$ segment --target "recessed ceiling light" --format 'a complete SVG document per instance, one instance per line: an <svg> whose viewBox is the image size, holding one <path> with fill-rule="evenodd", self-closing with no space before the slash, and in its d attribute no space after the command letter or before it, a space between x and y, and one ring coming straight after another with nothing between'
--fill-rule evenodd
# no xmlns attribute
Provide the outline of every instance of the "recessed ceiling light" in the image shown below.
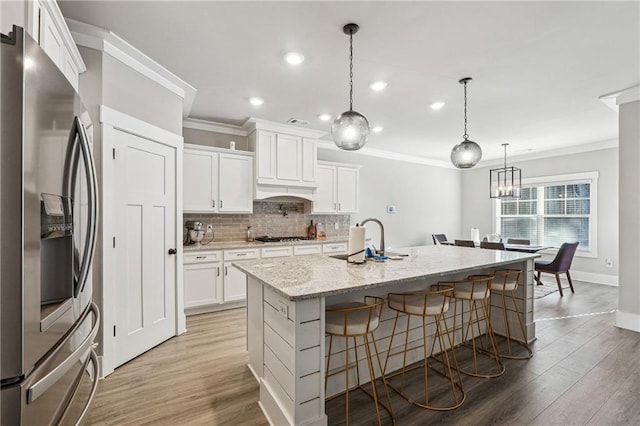
<svg viewBox="0 0 640 426"><path fill-rule="evenodd" d="M384 127L382 126L376 126L371 129L374 133L379 133L383 131Z"/></svg>
<svg viewBox="0 0 640 426"><path fill-rule="evenodd" d="M286 62L292 65L297 65L301 64L304 60L304 56L302 54L295 52L290 52L286 54L285 54L284 58Z"/></svg>
<svg viewBox="0 0 640 426"><path fill-rule="evenodd" d="M438 101L440 102L435 102L430 105L431 108L435 110L438 110L442 108L445 104L445 102L444 102Z"/></svg>
<svg viewBox="0 0 640 426"><path fill-rule="evenodd" d="M261 98L257 97L253 97L249 99L249 102L254 106L261 106L264 102L265 101Z"/></svg>
<svg viewBox="0 0 640 426"><path fill-rule="evenodd" d="M386 82L382 81L376 81L370 85L370 88L375 91L381 91L386 88L387 84Z"/></svg>
<svg viewBox="0 0 640 426"><path fill-rule="evenodd" d="M333 117L329 114L320 114L319 117L320 120L323 121L328 121Z"/></svg>

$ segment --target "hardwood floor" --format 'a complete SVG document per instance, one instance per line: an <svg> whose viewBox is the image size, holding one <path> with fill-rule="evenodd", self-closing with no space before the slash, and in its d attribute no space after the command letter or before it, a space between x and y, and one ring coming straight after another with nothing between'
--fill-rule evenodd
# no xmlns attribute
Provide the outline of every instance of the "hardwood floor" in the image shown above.
<svg viewBox="0 0 640 426"><path fill-rule="evenodd" d="M557 292L535 301L537 340L531 345L535 355L529 360L505 360L506 373L497 379L463 378L467 399L459 409L449 412L435 412L414 407L391 391L393 408L399 425L445 424L566 425L640 424L640 333L614 328L617 288L574 281L576 293L566 292L562 299ZM258 385L246 366L244 308L188 317L188 332L157 347L121 367L100 383L99 391L85 424L114 425L263 425L267 423L258 406ZM351 402L351 424L375 425L375 415L371 400L354 392ZM343 397L326 403L330 424L344 424Z"/></svg>

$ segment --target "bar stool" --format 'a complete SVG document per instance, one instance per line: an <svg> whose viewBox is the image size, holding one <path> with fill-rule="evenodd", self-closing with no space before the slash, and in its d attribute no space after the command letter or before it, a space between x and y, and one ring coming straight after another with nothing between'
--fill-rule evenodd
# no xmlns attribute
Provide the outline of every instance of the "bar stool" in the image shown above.
<svg viewBox="0 0 640 426"><path fill-rule="evenodd" d="M453 287L432 285L430 291L403 293L389 293L387 299L389 308L396 311L396 315L388 353L385 362L385 376L387 380L398 375L402 375L402 383L399 389L388 381L388 386L413 405L431 410L446 411L455 409L462 405L465 399L465 395L454 352L451 337L444 315L449 309L450 299L453 294ZM422 336L423 362L407 368L407 353L420 347L409 348L410 320L412 316L419 317L422 324ZM448 379L451 390L451 400L445 404L434 405L430 401L428 370L431 370ZM418 368L423 368L424 382L424 402L419 398L414 398L408 395L405 390L405 373ZM394 339L400 314L406 315L406 325L404 346L400 351L392 353ZM403 354L403 363L401 369L387 376L386 371L390 356ZM430 350L428 350L426 318L432 317L435 325L435 332ZM429 357L443 364L444 373L428 363ZM441 360L433 357L436 340L439 345ZM458 379L454 377L454 372Z"/></svg>
<svg viewBox="0 0 640 426"><path fill-rule="evenodd" d="M507 343L507 354L501 354L502 358L514 359L518 359L522 360L531 358L533 354L528 344L524 325L515 296L521 274L521 270L505 269L499 269L494 272L493 279L490 290L499 294L502 304L503 322L506 335L505 336ZM513 354L511 347L512 334L508 319L508 313L506 303L506 293L510 294L520 327L522 339L521 341L514 339L520 345L526 349L528 355L522 356Z"/></svg>
<svg viewBox="0 0 640 426"><path fill-rule="evenodd" d="M473 377L492 378L501 376L506 371L498 350L489 315L489 303L490 290L493 280L493 276L470 276L466 280L443 282L437 284L450 286L454 288L453 297L456 301L454 308L454 341L456 330L461 330L461 344L472 349L474 366L473 371L459 369L462 373ZM478 367L478 355L483 355L491 359L491 363L496 365L487 371L481 371ZM469 303L468 320L465 328L465 316L464 305L465 301ZM481 329L481 324L484 324L484 334Z"/></svg>
<svg viewBox="0 0 640 426"><path fill-rule="evenodd" d="M386 384L375 338L373 333L379 325L383 307L385 302L383 298L377 297L365 296L364 303L353 302L327 307L325 311L325 330L329 337L329 347L325 377L325 390L329 377L344 372L346 379L345 393L346 397L345 424L349 426L349 394L350 390L349 377L350 368L356 368L357 384L354 389L359 389L373 399L379 426L382 424L379 405L387 411L395 424L389 393ZM335 372L329 373L333 336L345 337L345 362L344 367ZM372 388L372 394L363 388L360 382L359 364L356 337L362 337ZM379 400L369 341L371 339L382 377L383 388L386 395L388 407ZM355 354L355 364L350 364L349 357L349 338L353 338L353 346ZM326 399L329 401L340 394Z"/></svg>

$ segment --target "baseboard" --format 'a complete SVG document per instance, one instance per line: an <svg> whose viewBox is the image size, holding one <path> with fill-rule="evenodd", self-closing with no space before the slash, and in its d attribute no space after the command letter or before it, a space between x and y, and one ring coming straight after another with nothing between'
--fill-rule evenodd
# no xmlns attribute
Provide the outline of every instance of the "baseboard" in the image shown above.
<svg viewBox="0 0 640 426"><path fill-rule="evenodd" d="M574 270L570 270L570 273L573 280L606 285L613 286L618 286L618 275L611 275L594 273Z"/></svg>
<svg viewBox="0 0 640 426"><path fill-rule="evenodd" d="M616 315L616 319L615 326L621 328L637 332L640 332L640 315L638 314L620 311L618 311Z"/></svg>

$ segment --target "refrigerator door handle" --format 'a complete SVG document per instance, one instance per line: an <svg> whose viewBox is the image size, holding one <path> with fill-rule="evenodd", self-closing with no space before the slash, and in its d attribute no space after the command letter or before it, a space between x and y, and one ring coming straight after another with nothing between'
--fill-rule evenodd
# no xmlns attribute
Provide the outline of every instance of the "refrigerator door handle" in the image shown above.
<svg viewBox="0 0 640 426"><path fill-rule="evenodd" d="M94 350L92 348L84 364L82 369L79 373L72 393L67 404L58 417L55 424L59 424L65 417L67 415L73 401L76 397L80 386L80 382L82 378L82 375L86 373L89 363L93 364L93 383L86 402L83 408L75 422L73 422L74 425L78 426L86 414L96 394L98 383L98 370L99 366L97 356Z"/></svg>
<svg viewBox="0 0 640 426"><path fill-rule="evenodd" d="M74 293L74 297L78 297L79 293L83 291L88 277L88 273L93 257L95 246L95 241L97 236L98 202L97 180L94 159L88 139L85 128L77 115L74 120L74 128L77 133L80 144L80 148L86 170L88 189L88 210L87 233L85 239L84 249L79 271L77 284Z"/></svg>
<svg viewBox="0 0 640 426"><path fill-rule="evenodd" d="M85 339L66 359L47 374L27 389L27 403L33 403L72 368L91 348L98 331L100 322L100 315L96 304L92 302L90 306L65 339L51 355L51 357L55 356L61 348L65 346L67 342L84 322L89 313L93 311L94 317L94 323L91 331Z"/></svg>

